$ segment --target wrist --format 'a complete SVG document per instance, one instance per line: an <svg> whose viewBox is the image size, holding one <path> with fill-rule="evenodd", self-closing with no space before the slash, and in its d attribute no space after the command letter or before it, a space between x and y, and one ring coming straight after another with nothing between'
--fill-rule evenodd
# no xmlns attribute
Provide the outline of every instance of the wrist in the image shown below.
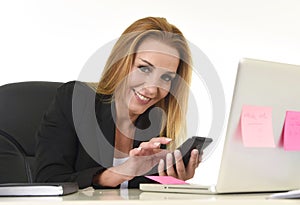
<svg viewBox="0 0 300 205"><path fill-rule="evenodd" d="M98 184L102 186L109 187L115 187L124 182L124 181L128 181L135 177L122 174L114 167L112 167L99 174L95 176L94 175L93 182L94 184Z"/></svg>

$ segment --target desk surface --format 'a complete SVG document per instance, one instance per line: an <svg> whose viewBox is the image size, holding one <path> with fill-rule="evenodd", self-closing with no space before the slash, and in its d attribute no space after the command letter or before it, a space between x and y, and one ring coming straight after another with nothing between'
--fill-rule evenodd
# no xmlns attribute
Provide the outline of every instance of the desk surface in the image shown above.
<svg viewBox="0 0 300 205"><path fill-rule="evenodd" d="M218 195L196 194L161 193L147 192L143 192L137 189L125 189L121 190L117 189L95 190L91 188L87 188L76 193L60 197L0 197L0 205L7 204L11 205L16 204L80 204L107 204L111 205L116 204L152 204L177 205L186 203L189 205L198 204L222 204L239 205L243 204L247 205L260 204L296 204L300 205L300 200L265 199L270 193L254 194L228 194Z"/></svg>

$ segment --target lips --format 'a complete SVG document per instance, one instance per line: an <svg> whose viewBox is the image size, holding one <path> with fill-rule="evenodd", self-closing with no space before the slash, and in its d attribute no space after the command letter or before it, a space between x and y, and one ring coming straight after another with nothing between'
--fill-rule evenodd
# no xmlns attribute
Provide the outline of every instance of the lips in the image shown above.
<svg viewBox="0 0 300 205"><path fill-rule="evenodd" d="M134 90L133 90L137 100L140 102L144 104L149 102L151 99L151 98L145 96Z"/></svg>

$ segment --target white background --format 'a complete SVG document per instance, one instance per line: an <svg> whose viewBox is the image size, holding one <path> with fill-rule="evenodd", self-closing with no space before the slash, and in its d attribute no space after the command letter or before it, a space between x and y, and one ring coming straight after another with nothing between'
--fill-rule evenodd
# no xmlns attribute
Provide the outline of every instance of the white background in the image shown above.
<svg viewBox="0 0 300 205"><path fill-rule="evenodd" d="M23 0L0 0L0 85L13 82L24 81L59 81L64 82L77 79L83 66L91 55L100 47L119 36L124 29L137 19L148 16L155 16L166 17L168 21L180 28L188 40L200 48L208 57L217 71L224 87L228 113L232 94L237 66L241 57L247 57L293 64L300 64L300 0L163 0L153 0L149 1L137 0L109 0L105 1L95 0ZM198 168L195 178L191 182L199 183L204 182L212 182L216 180L221 152L221 143L215 153ZM209 129L209 120L204 120L200 126L204 133ZM204 110L202 115L210 119L210 112Z"/></svg>

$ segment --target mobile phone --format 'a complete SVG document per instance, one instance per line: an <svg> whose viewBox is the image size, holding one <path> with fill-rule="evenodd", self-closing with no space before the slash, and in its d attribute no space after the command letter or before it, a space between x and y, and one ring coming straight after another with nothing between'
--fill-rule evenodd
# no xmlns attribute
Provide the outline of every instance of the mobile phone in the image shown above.
<svg viewBox="0 0 300 205"><path fill-rule="evenodd" d="M185 166L187 166L188 163L190 158L191 152L193 149L197 149L199 151L199 155L209 144L211 144L213 140L214 139L210 138L196 136L192 136L194 137L189 138L182 144L177 148L181 152L183 161ZM175 164L174 162L174 166L175 168ZM175 157L172 158L175 159Z"/></svg>

